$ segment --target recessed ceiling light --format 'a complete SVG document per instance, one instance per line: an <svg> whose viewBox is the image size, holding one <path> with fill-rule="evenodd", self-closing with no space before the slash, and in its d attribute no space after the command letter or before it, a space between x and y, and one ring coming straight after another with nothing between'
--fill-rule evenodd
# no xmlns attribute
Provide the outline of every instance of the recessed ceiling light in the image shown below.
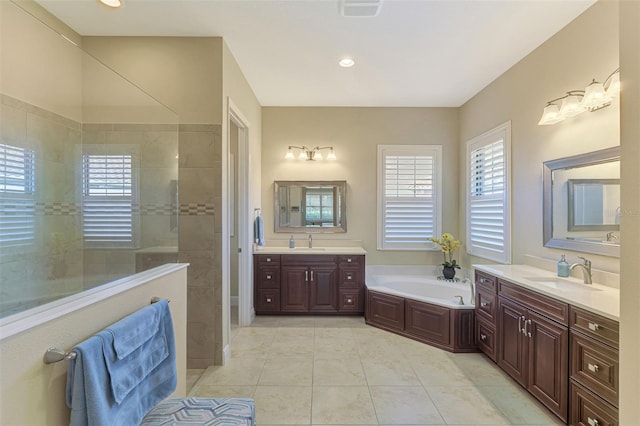
<svg viewBox="0 0 640 426"><path fill-rule="evenodd" d="M351 58L344 58L339 61L339 65L346 68L351 67L355 64L355 61Z"/></svg>
<svg viewBox="0 0 640 426"><path fill-rule="evenodd" d="M101 3L109 7L113 8L117 8L122 6L122 1L120 0L99 0L100 2Z"/></svg>

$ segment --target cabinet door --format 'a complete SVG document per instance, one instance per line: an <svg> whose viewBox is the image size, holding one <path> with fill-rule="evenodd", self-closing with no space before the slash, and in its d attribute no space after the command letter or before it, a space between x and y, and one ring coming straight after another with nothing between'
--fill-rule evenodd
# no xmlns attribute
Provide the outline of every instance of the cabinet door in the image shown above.
<svg viewBox="0 0 640 426"><path fill-rule="evenodd" d="M309 307L309 312L337 312L337 267L334 265L328 265L326 266L315 266L309 269L310 275L309 290L310 294Z"/></svg>
<svg viewBox="0 0 640 426"><path fill-rule="evenodd" d="M527 349L528 339L526 339L521 330L524 326L524 321L526 318L526 309L520 305L503 298L499 297L498 307L499 311L499 340L498 365L507 373L522 385L526 387L527 380Z"/></svg>
<svg viewBox="0 0 640 426"><path fill-rule="evenodd" d="M528 390L542 403L559 417L566 422L568 414L568 328L537 314L532 311L528 311L526 329L529 342L529 355Z"/></svg>
<svg viewBox="0 0 640 426"><path fill-rule="evenodd" d="M280 300L281 312L309 312L309 269L305 266L283 266L281 269L281 289Z"/></svg>

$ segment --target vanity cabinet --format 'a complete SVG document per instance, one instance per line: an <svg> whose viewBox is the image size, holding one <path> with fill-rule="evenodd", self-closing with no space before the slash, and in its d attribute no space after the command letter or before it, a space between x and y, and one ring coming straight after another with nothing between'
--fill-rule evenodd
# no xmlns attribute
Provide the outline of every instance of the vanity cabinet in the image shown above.
<svg viewBox="0 0 640 426"><path fill-rule="evenodd" d="M578 308L571 307L570 314L570 330L571 348L570 371L571 393L571 424L589 426L618 425L619 359L619 326L618 322Z"/></svg>
<svg viewBox="0 0 640 426"><path fill-rule="evenodd" d="M497 363L504 371L517 381L557 416L566 422L568 417L568 356L569 350L568 305L502 280L498 280L498 331L499 348L497 356Z"/></svg>
<svg viewBox="0 0 640 426"><path fill-rule="evenodd" d="M257 314L290 313L354 313L363 313L365 256L361 255L289 254L275 255L255 254L254 259L254 280L255 294L254 307Z"/></svg>
<svg viewBox="0 0 640 426"><path fill-rule="evenodd" d="M475 275L475 297L476 305L475 340L479 349L495 362L497 361L497 354L498 344L496 331L497 323L497 279L494 277L476 270Z"/></svg>

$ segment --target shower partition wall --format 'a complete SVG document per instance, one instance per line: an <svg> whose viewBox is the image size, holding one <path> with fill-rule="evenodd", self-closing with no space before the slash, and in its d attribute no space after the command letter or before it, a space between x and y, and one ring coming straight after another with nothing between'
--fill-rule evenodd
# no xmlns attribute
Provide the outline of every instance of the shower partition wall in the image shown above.
<svg viewBox="0 0 640 426"><path fill-rule="evenodd" d="M86 53L68 39L11 2L1 2L2 79L0 89L1 122L0 135L0 317L6 322L9 316L165 263L177 262L178 233L177 229L178 119L176 114Z"/></svg>

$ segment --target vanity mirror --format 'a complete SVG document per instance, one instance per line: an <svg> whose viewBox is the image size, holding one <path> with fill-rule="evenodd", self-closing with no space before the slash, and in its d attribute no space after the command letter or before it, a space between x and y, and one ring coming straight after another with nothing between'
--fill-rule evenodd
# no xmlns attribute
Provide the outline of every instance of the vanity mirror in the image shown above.
<svg viewBox="0 0 640 426"><path fill-rule="evenodd" d="M559 248L616 257L620 256L620 228L619 224L620 214L620 147L607 149L545 162L543 169L543 240L546 247Z"/></svg>
<svg viewBox="0 0 640 426"><path fill-rule="evenodd" d="M274 231L285 233L329 233L346 232L346 181L274 181Z"/></svg>

